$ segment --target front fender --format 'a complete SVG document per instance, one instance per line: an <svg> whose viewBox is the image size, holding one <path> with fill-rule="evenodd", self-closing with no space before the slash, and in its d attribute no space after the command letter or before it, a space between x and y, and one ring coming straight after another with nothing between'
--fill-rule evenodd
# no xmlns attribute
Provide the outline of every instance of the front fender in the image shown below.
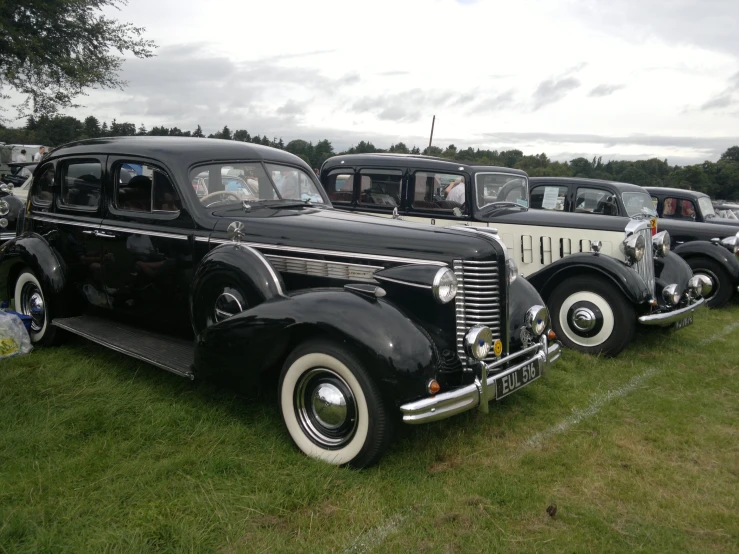
<svg viewBox="0 0 739 554"><path fill-rule="evenodd" d="M39 280L46 300L51 306L54 314L63 314L66 301L64 292L67 284L66 265L63 260L43 237L34 233L28 233L19 237L9 240L0 247L0 294L5 299L11 299L14 293L15 281L24 267L30 268Z"/></svg>
<svg viewBox="0 0 739 554"><path fill-rule="evenodd" d="M673 252L668 252L665 257L655 257L655 272L657 289L656 291L658 299L661 298L661 292L664 287L670 284L677 284L681 295L685 292L688 282L692 276L692 270L685 260Z"/></svg>
<svg viewBox="0 0 739 554"><path fill-rule="evenodd" d="M371 298L340 289L319 289L298 292L290 296L276 297L206 329L200 334L196 349L195 362L196 375L225 378L240 383L256 382L259 374L281 362L297 344L309 337L326 337L348 346L362 359L387 399L398 405L427 395L426 389L428 381L436 376L438 356L434 343L421 326L393 304L383 298Z"/></svg>
<svg viewBox="0 0 739 554"><path fill-rule="evenodd" d="M525 325L525 315L530 308L536 305L544 306L545 303L541 296L534 286L528 280L521 278L517 278L511 284L509 288L509 336L513 342L520 342L520 336L521 330Z"/></svg>
<svg viewBox="0 0 739 554"><path fill-rule="evenodd" d="M739 280L739 260L728 249L721 245L717 245L707 241L690 241L676 246L672 251L685 260L694 257L702 256L713 260L722 265L735 281Z"/></svg>
<svg viewBox="0 0 739 554"><path fill-rule="evenodd" d="M611 257L595 253L575 253L562 258L533 274L527 276L528 281L533 285L543 298L547 299L556 286L566 278L589 273L602 276L613 282L632 303L637 305L645 303L651 300L652 294L644 280L634 270L624 263Z"/></svg>
<svg viewBox="0 0 739 554"><path fill-rule="evenodd" d="M9 204L9 212L3 218L7 220L8 224L4 227L0 227L0 245L6 240L11 239L16 235L16 230L20 227L21 217L25 209L24 203L19 199L11 195L7 195L0 198Z"/></svg>

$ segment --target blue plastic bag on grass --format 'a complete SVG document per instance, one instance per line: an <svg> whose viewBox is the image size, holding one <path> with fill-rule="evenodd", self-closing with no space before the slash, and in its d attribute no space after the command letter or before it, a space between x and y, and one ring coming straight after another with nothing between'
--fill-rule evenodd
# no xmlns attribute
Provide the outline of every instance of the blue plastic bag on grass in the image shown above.
<svg viewBox="0 0 739 554"><path fill-rule="evenodd" d="M0 311L0 359L11 357L16 355L27 354L31 352L32 348L30 337L22 319L17 314Z"/></svg>

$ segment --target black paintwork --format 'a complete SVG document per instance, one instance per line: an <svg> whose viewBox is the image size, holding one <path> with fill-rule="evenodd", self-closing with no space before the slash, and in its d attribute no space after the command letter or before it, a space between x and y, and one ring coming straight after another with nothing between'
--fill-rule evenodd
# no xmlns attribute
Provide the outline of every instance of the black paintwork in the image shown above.
<svg viewBox="0 0 739 554"><path fill-rule="evenodd" d="M739 284L739 259L735 256L727 249L720 245L701 241L693 241L678 245L673 248L674 253L685 259L693 257L700 257L709 258L719 263L728 273L733 279L735 285Z"/></svg>
<svg viewBox="0 0 739 554"><path fill-rule="evenodd" d="M17 187L22 185L27 179L29 175L21 175L20 172L26 166L32 173L38 162L32 162L22 163L18 162L16 163L11 163L7 164L12 173L4 175L0 178L0 182L11 184Z"/></svg>
<svg viewBox="0 0 739 554"><path fill-rule="evenodd" d="M25 209L24 203L18 198L12 195L12 193L4 193L0 192L0 199L9 204L9 213L3 217L8 220L8 224L5 228L0 227L0 234L15 233L17 229L19 220L22 216ZM0 245L2 242L0 239Z"/></svg>
<svg viewBox="0 0 739 554"><path fill-rule="evenodd" d="M276 279L263 255L314 263L330 262L393 270L417 260L441 267L458 259L498 260L503 269L503 248L494 238L455 230L413 225L370 216L357 216L334 210L327 199L323 205L296 204L288 208L231 205L208 210L200 203L190 182L190 168L201 164L224 162L272 162L303 170L324 195L310 167L294 155L275 149L232 141L167 137L127 137L87 140L59 147L46 156L35 172L34 180L53 167L59 184L63 163L70 160L98 160L102 168L102 187L98 207L76 208L62 205L57 184L51 204L43 205L35 198L37 181L29 194L29 212L20 235L0 248L0 297L11 297L16 277L24 266L29 266L39 278L53 317L67 317L93 312L106 317L123 318L139 326L192 337L191 310L200 301L199 286L216 272L225 272L246 285L258 299L239 315L213 325L201 334L196 353L200 375L217 370L248 380L286 356L285 343L327 333L353 344L376 370L387 392L396 400L423 397L430 374L449 386L467 378L456 355L455 303L439 306L429 290L411 286L387 291L387 296L379 299L343 288L352 279L327 278L318 273L278 273ZM182 206L179 213L144 213L119 210L112 203L114 166L121 160L151 164L167 173L177 189ZM535 291L519 285L510 294L519 306L543 303ZM232 244L226 230L233 221L243 223L241 245ZM507 286L503 277L500 295L508 297ZM399 269L399 273L416 273L415 269Z"/></svg>
<svg viewBox="0 0 739 554"><path fill-rule="evenodd" d="M679 255L673 252L668 252L665 257L655 257L656 295L661 307L667 307L662 296L662 291L664 287L670 284L677 284L681 296L687 288L688 282L693 275L690 268Z"/></svg>

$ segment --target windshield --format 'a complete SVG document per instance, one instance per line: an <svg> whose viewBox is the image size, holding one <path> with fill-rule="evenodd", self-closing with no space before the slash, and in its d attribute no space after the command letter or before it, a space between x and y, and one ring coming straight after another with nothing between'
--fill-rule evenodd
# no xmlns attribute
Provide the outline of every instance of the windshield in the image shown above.
<svg viewBox="0 0 739 554"><path fill-rule="evenodd" d="M639 215L648 215L653 217L657 215L652 199L647 193L639 192L624 192L622 195L622 200L629 217L633 217Z"/></svg>
<svg viewBox="0 0 739 554"><path fill-rule="evenodd" d="M308 201L322 205L324 201L317 186L308 174L300 169L276 164L242 163L236 162L205 165L194 168L190 173L191 184L202 205L206 207L222 206L230 204L239 204L245 201L249 203L291 201Z"/></svg>
<svg viewBox="0 0 739 554"><path fill-rule="evenodd" d="M518 204L523 207L528 207L528 182L526 177L515 175L499 173L479 173L475 175L475 187L477 208L482 208L489 205L505 202Z"/></svg>
<svg viewBox="0 0 739 554"><path fill-rule="evenodd" d="M704 218L708 218L712 217L716 215L711 201L709 197L704 196L698 198L698 202L699 206Z"/></svg>

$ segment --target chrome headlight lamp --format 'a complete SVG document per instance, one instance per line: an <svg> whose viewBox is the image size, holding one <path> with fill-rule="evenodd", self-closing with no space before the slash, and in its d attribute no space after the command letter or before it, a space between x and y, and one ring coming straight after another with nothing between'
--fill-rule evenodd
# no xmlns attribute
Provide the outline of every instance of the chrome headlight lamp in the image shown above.
<svg viewBox="0 0 739 554"><path fill-rule="evenodd" d="M434 278L432 288L435 299L442 304L446 304L455 298L458 287L456 276L452 270L448 268L439 269Z"/></svg>
<svg viewBox="0 0 739 554"><path fill-rule="evenodd" d="M671 244L670 237L668 231L663 231L656 234L652 237L652 242L655 255L659 257L665 257L669 253Z"/></svg>
<svg viewBox="0 0 739 554"><path fill-rule="evenodd" d="M0 218L0 228L5 228L7 227L9 223L7 219L3 217L4 218Z"/></svg>
<svg viewBox="0 0 739 554"><path fill-rule="evenodd" d="M632 234L623 241L624 252L630 263L634 263L642 260L644 255L646 246L644 237L641 235Z"/></svg>
<svg viewBox="0 0 739 554"><path fill-rule="evenodd" d="M721 244L730 250L735 255L739 254L739 232L737 235L725 238L721 240Z"/></svg>
<svg viewBox="0 0 739 554"><path fill-rule="evenodd" d="M469 356L477 360L484 360L489 354L492 344L492 332L490 328L485 326L475 326L469 330L465 336L465 350Z"/></svg>
<svg viewBox="0 0 739 554"><path fill-rule="evenodd" d="M548 311L546 307L539 305L534 305L526 313L524 322L527 328L536 336L541 336L545 331L547 327L549 319Z"/></svg>
<svg viewBox="0 0 739 554"><path fill-rule="evenodd" d="M11 184L2 183L1 185L0 183L0 192L9 193L13 191L14 186Z"/></svg>
<svg viewBox="0 0 739 554"><path fill-rule="evenodd" d="M700 276L693 276L688 282L688 289L694 298L700 298L703 294L703 281Z"/></svg>
<svg viewBox="0 0 739 554"><path fill-rule="evenodd" d="M663 290L662 294L665 301L670 305L675 306L679 303L680 299L680 295L677 284L671 284L666 286Z"/></svg>
<svg viewBox="0 0 739 554"><path fill-rule="evenodd" d="M506 267L507 281L509 285L515 281L518 277L519 273L517 265L514 259L510 258L506 262Z"/></svg>
<svg viewBox="0 0 739 554"><path fill-rule="evenodd" d="M0 216L4 216L8 214L10 211L10 206L7 201L0 199Z"/></svg>

